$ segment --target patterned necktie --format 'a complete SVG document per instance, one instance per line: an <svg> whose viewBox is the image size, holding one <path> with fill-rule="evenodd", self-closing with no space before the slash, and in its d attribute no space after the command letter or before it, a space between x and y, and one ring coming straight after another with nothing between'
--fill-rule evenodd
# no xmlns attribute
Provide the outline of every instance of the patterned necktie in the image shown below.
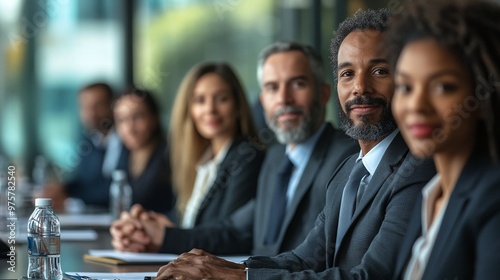
<svg viewBox="0 0 500 280"><path fill-rule="evenodd" d="M282 226L283 220L285 216L287 203L287 197L286 195L290 178L294 167L293 163L286 157L279 170L280 170L277 175L278 177L277 184L274 192L267 230L265 240L265 244L268 245L274 244L280 232Z"/></svg>
<svg viewBox="0 0 500 280"><path fill-rule="evenodd" d="M355 210L357 197L358 188L359 188L362 178L369 173L366 169L361 159L355 163L345 187L342 196L337 232L336 245L336 252L341 240L350 224L352 216Z"/></svg>

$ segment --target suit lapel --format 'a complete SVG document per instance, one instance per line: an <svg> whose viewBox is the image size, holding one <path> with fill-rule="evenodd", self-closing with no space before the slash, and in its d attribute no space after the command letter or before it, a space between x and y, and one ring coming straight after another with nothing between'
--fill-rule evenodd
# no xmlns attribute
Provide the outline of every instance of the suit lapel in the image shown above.
<svg viewBox="0 0 500 280"><path fill-rule="evenodd" d="M233 142L226 155L224 159L221 163L216 176L215 180L207 193L199 207L196 219L197 224L200 217L200 213L210 204L212 198L214 198L216 193L222 189L219 187L214 187L214 184L221 186L226 186L225 180L230 176L226 176L228 172L227 169L231 167L228 165L232 162L232 158L234 154L233 152L236 147L240 142Z"/></svg>
<svg viewBox="0 0 500 280"><path fill-rule="evenodd" d="M254 226L254 232L256 244L264 244L264 239L268 230L269 221L275 187L277 183L276 175L278 172L279 163L285 159L286 146L281 144L275 144L266 155L266 162L260 172L259 177L259 182L257 194L257 200L260 199L265 202L261 203L262 207L255 210L255 216L256 226ZM261 180L265 175L265 180Z"/></svg>
<svg viewBox="0 0 500 280"><path fill-rule="evenodd" d="M397 259L395 273L397 279L402 279L404 275L404 271L411 257L413 246L415 242L422 233L422 227L421 223L422 219L422 197L423 196L419 195L414 208L410 224L409 223L405 238L402 243L400 251Z"/></svg>
<svg viewBox="0 0 500 280"><path fill-rule="evenodd" d="M329 123L318 139L316 146L305 169L299 182L296 190L292 200L287 210L280 235L284 232L293 217L298 206L304 195L308 191L312 184L315 178L317 173L321 166L324 160L329 145L332 140L333 129Z"/></svg>
<svg viewBox="0 0 500 280"><path fill-rule="evenodd" d="M442 220L442 224L441 225L429 258L425 272L429 271L437 270L433 268L432 269L433 263L442 263L442 261L437 261L441 258L440 256L444 254L447 255L448 247L448 241L456 230L455 224L456 224L464 210L467 206L469 198L470 197L461 195L462 196L457 196L453 199L450 197L449 203L446 209L445 215Z"/></svg>
<svg viewBox="0 0 500 280"><path fill-rule="evenodd" d="M386 181L389 185L391 183L386 180L390 177L393 177L394 170L400 166L404 159L408 151L408 149L401 135L398 133L393 140L382 158L370 182L366 188L359 204L356 208L355 212L351 221L351 225L355 222L359 215L368 208L369 208L373 199Z"/></svg>
<svg viewBox="0 0 500 280"><path fill-rule="evenodd" d="M385 183L390 184L387 180L389 177L393 176L394 170L402 163L404 158L408 151L408 149L401 135L398 133L390 144L382 158L365 191L358 206L357 206L352 218L349 226L341 240L341 244L338 246L338 250L346 238L349 235L352 228L356 223L362 213L370 208L372 200L373 200L378 192Z"/></svg>
<svg viewBox="0 0 500 280"><path fill-rule="evenodd" d="M335 244L337 237L337 232L339 220L341 202L344 188L347 182L358 155L356 154L347 159L341 166L337 174L335 174L328 188L327 194L329 194L327 198L327 204L332 206L324 209L327 209L326 217L332 217L325 220L327 236L330 240L328 244L333 244L332 248L338 248ZM329 259L327 261L327 265L331 265L335 266L334 258L333 254L327 254ZM335 191L330 191L330 188L335 188ZM334 255L336 256L337 250Z"/></svg>
<svg viewBox="0 0 500 280"><path fill-rule="evenodd" d="M433 263L442 263L442 257L448 255L449 243L455 233L461 217L466 210L471 195L475 187L482 176L484 169L481 168L482 164L478 157L476 157L468 162L464 168L448 201L439 231L432 249L424 275L425 276L428 271L432 271L439 268L433 268Z"/></svg>

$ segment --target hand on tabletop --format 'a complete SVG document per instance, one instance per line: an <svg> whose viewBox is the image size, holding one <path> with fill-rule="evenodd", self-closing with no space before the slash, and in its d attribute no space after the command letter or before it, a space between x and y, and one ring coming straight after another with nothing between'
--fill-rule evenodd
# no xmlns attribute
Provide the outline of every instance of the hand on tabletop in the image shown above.
<svg viewBox="0 0 500 280"><path fill-rule="evenodd" d="M189 252L180 255L179 258L160 268L157 275L157 280L176 279L219 279L242 280L246 279L245 269L245 265L231 262L222 259L198 249L194 249Z"/></svg>

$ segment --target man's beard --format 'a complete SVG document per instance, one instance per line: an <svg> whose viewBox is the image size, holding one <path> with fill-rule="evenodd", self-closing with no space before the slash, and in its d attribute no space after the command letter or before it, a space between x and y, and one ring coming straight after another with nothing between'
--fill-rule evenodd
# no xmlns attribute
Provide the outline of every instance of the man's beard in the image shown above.
<svg viewBox="0 0 500 280"><path fill-rule="evenodd" d="M284 144L298 144L303 142L313 134L322 120L322 115L324 114L324 110L320 104L319 100L315 100L313 104L310 107L308 112L301 108L296 106L284 106L278 110L270 117L266 114L266 122L270 129L274 132L279 143ZM278 120L279 116L286 113L297 113L303 116L300 122L297 126L291 121L284 121L280 127Z"/></svg>
<svg viewBox="0 0 500 280"><path fill-rule="evenodd" d="M360 118L362 123L355 125L353 121L349 117L339 105L340 125L347 135L354 139L358 140L371 141L380 140L392 132L398 127L392 115L392 112L385 99L365 96L358 96L354 99L345 102L345 109L348 113L353 105L373 105L382 107L382 115L380 121L375 124L370 124L370 115L361 115Z"/></svg>

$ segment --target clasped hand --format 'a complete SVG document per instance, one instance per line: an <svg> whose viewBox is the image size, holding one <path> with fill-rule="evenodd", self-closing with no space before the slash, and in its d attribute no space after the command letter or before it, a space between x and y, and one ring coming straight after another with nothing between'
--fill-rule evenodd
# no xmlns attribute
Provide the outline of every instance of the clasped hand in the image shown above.
<svg viewBox="0 0 500 280"><path fill-rule="evenodd" d="M132 252L157 252L162 244L165 233L165 228L176 226L166 216L153 212L149 212L139 205L134 205L129 212L122 212L119 220L113 222L110 231L112 238L112 245L116 250ZM235 279L233 280L245 279L244 265L230 262L207 253L198 249L194 249L189 252L180 255L179 258L160 268L157 279Z"/></svg>
<svg viewBox="0 0 500 280"><path fill-rule="evenodd" d="M140 205L137 204L132 206L131 210L128 212L122 212L119 219L112 223L110 230L112 238L112 245L116 250L132 252L157 252L162 244L166 227L175 227L175 224L170 221L166 216L152 211L147 211Z"/></svg>

